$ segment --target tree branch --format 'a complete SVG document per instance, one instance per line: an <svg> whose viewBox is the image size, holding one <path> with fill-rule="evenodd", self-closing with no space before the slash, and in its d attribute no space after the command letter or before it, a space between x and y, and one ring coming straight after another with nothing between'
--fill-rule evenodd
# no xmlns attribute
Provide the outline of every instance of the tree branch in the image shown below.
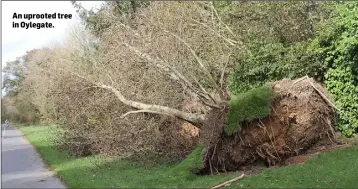
<svg viewBox="0 0 358 189"><path fill-rule="evenodd" d="M220 23L222 23L229 32L233 37L236 37L232 30L231 30L229 26L224 23L218 13L213 3L214 2L210 2L212 10L213 10L218 19Z"/></svg>
<svg viewBox="0 0 358 189"><path fill-rule="evenodd" d="M130 114L142 113L146 113L159 114L170 116L175 117L171 114L160 112L153 111L147 110L138 110L136 111L130 111L122 115L121 118L123 118Z"/></svg>
<svg viewBox="0 0 358 189"><path fill-rule="evenodd" d="M82 76L77 73L72 73L71 71L71 74L76 76L89 82L99 87L107 90L115 94L116 97L124 104L143 111L150 112L158 114L167 114L183 119L187 121L196 124L201 123L205 120L205 115L203 114L199 114L187 113L179 110L164 106L149 104L147 104L127 99L121 92L121 91L111 86L105 85L104 84L92 81Z"/></svg>
<svg viewBox="0 0 358 189"><path fill-rule="evenodd" d="M208 100L210 100L216 104L217 104L217 102L213 96L206 91L204 87L200 84L200 82L196 80L194 76L191 75L192 78L202 91L203 93L204 94L198 93L198 94Z"/></svg>
<svg viewBox="0 0 358 189"><path fill-rule="evenodd" d="M189 50L196 60L200 66L208 76L211 81L212 81L215 86L216 84L216 83L212 76L205 66L204 65L201 60L197 55L196 53L186 41L177 35L167 30L163 29L164 32L168 33L176 38L180 41L185 45L186 45Z"/></svg>
<svg viewBox="0 0 358 189"><path fill-rule="evenodd" d="M230 60L231 52L228 57L228 59L224 66L222 70L220 81L220 87L223 88L224 78L225 72L228 64Z"/></svg>
<svg viewBox="0 0 358 189"><path fill-rule="evenodd" d="M153 65L165 71L174 78L179 79L192 91L196 94L200 96L202 96L202 95L194 86L189 80L176 69L165 62L159 58L153 58L148 54L140 51L136 48L132 46L125 42L123 42L124 45L136 54L141 57L146 59L148 61ZM201 88L202 92L207 95L208 95L209 98L213 99L213 102L216 103L216 102L205 89Z"/></svg>
<svg viewBox="0 0 358 189"><path fill-rule="evenodd" d="M204 26L205 27L209 29L219 37L223 39L231 45L234 46L236 46L237 42L238 44L239 42L229 38L223 36L219 33L213 29L209 26L203 23L191 18L191 20L199 24Z"/></svg>
<svg viewBox="0 0 358 189"><path fill-rule="evenodd" d="M237 181L244 178L245 175L244 174L240 175L240 176L225 182L221 184L215 186L210 189L215 189L225 186L229 185L233 182Z"/></svg>

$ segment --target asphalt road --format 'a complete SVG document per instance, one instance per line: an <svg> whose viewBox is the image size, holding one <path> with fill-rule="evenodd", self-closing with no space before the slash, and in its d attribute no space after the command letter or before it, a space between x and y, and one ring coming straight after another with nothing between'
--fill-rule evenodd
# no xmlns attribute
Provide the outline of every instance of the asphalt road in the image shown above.
<svg viewBox="0 0 358 189"><path fill-rule="evenodd" d="M45 165L39 155L34 148L24 137L21 132L11 127L7 127L4 138L2 139L1 152L2 150L1 165L1 172L2 170L1 179L1 188L66 188L61 182L54 174L54 173L45 167Z"/></svg>

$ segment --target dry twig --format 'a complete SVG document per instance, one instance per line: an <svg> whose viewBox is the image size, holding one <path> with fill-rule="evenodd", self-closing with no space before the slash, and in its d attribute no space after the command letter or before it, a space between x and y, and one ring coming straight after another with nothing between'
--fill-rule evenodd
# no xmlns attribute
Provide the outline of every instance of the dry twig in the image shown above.
<svg viewBox="0 0 358 189"><path fill-rule="evenodd" d="M240 176L225 182L215 186L210 189L216 189L222 187L227 186L232 183L241 179L244 178L245 175L244 174L240 175Z"/></svg>
<svg viewBox="0 0 358 189"><path fill-rule="evenodd" d="M340 111L342 111L332 103L319 89L315 87L313 83L310 81L308 76L307 75L303 77L296 80L294 83L295 84L303 80L307 80L310 84L326 102L336 109Z"/></svg>

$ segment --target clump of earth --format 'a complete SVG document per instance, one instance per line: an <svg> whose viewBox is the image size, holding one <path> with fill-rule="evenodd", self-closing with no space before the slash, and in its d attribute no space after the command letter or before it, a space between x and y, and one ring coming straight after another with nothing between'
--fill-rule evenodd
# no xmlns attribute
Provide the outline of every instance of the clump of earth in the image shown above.
<svg viewBox="0 0 358 189"><path fill-rule="evenodd" d="M226 134L224 130L226 123L226 117L230 108L226 106L222 109L215 109L210 112L204 124L200 133L201 141L205 147L202 156L202 169L195 172L200 173L204 173L230 171L235 171L242 167L253 164L256 162L264 162L267 166L271 166L279 164L292 157L303 154L316 145L322 143L330 143L334 142L334 131L332 127L332 119L334 111L329 96L323 87L310 78L306 77L295 80L283 80L272 83L271 86L275 93L270 109L270 114L263 118L241 123L241 129L235 133L231 135Z"/></svg>

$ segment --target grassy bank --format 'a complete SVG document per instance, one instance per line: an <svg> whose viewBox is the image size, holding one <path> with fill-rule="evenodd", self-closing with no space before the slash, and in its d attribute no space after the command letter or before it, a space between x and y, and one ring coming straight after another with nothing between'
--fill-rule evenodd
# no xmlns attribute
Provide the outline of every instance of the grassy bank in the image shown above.
<svg viewBox="0 0 358 189"><path fill-rule="evenodd" d="M177 165L172 164L168 164L152 167L144 167L130 161L117 158L106 158L95 156L80 158L69 157L67 153L57 151L54 146L54 142L58 128L46 126L29 126L20 128L27 138L37 149L45 161L70 188L122 188L126 187L137 188L179 187L192 188L203 188L212 186L238 176L238 174L233 173L220 176L197 176L190 173L184 168L191 164L196 160L188 159ZM268 169L264 171L259 175L247 177L229 186L233 188L241 187L260 188L274 187L275 188L299 187L310 188L353 188L357 186L358 154L358 146L340 149L325 154L319 155L302 165L297 165L289 166L277 169Z"/></svg>

